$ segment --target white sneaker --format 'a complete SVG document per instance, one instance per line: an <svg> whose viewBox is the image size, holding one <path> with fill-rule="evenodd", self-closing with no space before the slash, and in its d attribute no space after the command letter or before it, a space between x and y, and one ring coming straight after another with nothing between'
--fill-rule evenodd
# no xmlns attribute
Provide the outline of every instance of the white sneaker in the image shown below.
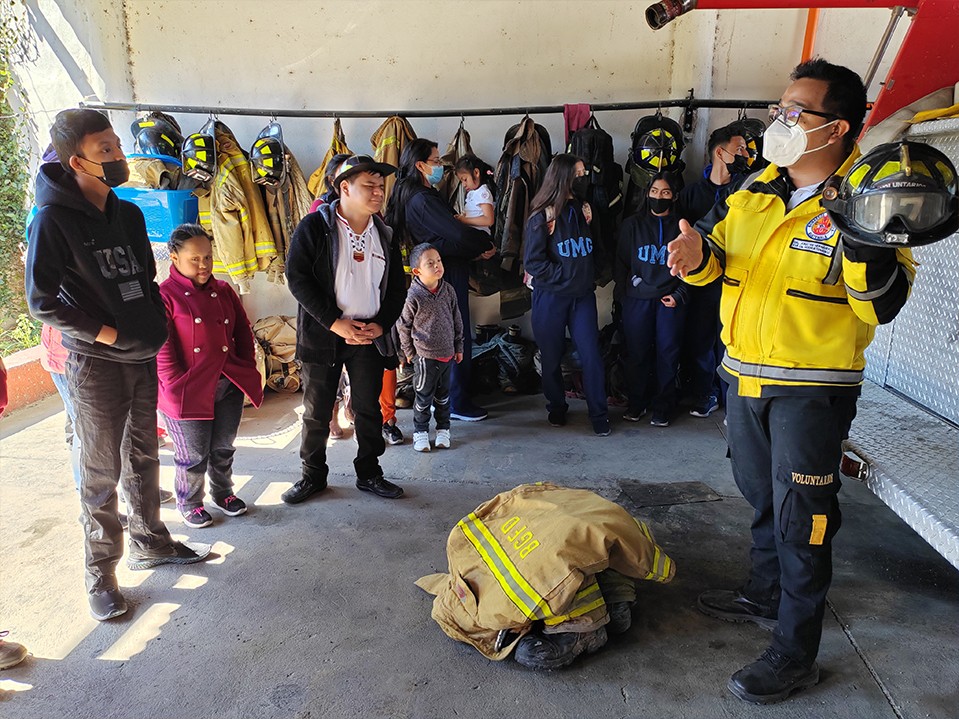
<svg viewBox="0 0 959 719"><path fill-rule="evenodd" d="M451 446L451 435L449 429L439 429L436 431L435 444L436 448L444 448L449 449Z"/></svg>
<svg viewBox="0 0 959 719"><path fill-rule="evenodd" d="M413 432L413 447L416 452L430 452L431 450L428 431L422 432Z"/></svg>

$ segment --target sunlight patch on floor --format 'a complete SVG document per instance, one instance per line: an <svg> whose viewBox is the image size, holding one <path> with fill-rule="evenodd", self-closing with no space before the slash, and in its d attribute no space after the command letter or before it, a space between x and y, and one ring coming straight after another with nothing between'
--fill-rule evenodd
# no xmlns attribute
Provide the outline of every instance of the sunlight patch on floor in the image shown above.
<svg viewBox="0 0 959 719"><path fill-rule="evenodd" d="M99 657L103 660L116 661L127 661L145 649L147 644L160 635L162 626L168 622L173 612L182 605L172 603L157 603L148 607L110 648Z"/></svg>

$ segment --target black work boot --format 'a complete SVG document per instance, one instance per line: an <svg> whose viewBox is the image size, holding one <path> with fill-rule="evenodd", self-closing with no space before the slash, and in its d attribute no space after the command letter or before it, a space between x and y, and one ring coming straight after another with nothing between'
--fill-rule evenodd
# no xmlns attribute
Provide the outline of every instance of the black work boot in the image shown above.
<svg viewBox="0 0 959 719"><path fill-rule="evenodd" d="M816 685L819 681L819 666L814 662L811 667L807 667L769 647L758 660L747 665L732 675L727 685L730 692L743 701L755 704L770 704L785 700L791 693Z"/></svg>
<svg viewBox="0 0 959 719"><path fill-rule="evenodd" d="M527 668L538 670L550 670L568 666L579 654L592 653L600 649L607 641L606 627L600 627L597 631L579 633L573 632L550 634L535 632L526 635L518 642L514 654L516 661Z"/></svg>
<svg viewBox="0 0 959 719"><path fill-rule="evenodd" d="M709 616L733 622L751 622L769 631L774 631L778 624L778 609L757 603L744 596L741 590L709 590L699 595L697 605L700 611Z"/></svg>
<svg viewBox="0 0 959 719"><path fill-rule="evenodd" d="M624 633L629 630L632 622L632 602L615 602L607 605L608 612L610 621L606 626L608 634L618 635Z"/></svg>

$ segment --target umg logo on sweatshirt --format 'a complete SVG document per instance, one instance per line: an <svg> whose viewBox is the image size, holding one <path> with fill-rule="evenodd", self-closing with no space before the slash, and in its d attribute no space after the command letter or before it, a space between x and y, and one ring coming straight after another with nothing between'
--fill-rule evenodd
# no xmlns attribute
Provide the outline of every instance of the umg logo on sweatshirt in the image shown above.
<svg viewBox="0 0 959 719"><path fill-rule="evenodd" d="M587 237L580 237L578 238L569 238L561 241L556 244L558 254L562 257L567 258L573 258L584 257L591 254L593 247L591 238Z"/></svg>
<svg viewBox="0 0 959 719"><path fill-rule="evenodd" d="M667 255L668 255L666 246L645 245L638 248L637 253L637 257L639 261L657 265L666 265Z"/></svg>

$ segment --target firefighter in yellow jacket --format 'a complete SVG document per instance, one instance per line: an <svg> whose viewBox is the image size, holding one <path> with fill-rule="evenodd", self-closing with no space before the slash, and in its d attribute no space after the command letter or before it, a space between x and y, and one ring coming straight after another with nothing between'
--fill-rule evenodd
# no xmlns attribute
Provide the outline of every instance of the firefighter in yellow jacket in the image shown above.
<svg viewBox="0 0 959 719"><path fill-rule="evenodd" d="M708 590L700 596L698 606L705 614L730 621L751 622L773 632L771 645L759 659L733 674L727 686L736 697L752 703L772 703L819 682L818 655L827 590L832 578L831 544L841 521L838 499L841 446L854 416L865 364L864 353L877 325L892 321L908 297L915 269L909 250L865 246L838 232L821 205L823 183L833 175L844 175L859 153L854 143L866 111L866 95L861 79L849 69L816 58L796 67L779 103L770 108L770 125L764 136L763 154L772 164L753 176L693 228L681 222L681 235L669 244L668 265L692 285L703 285L722 276L722 339L728 349L719 370L730 385L727 401L728 439L734 479L754 511L750 573L739 590Z"/></svg>

